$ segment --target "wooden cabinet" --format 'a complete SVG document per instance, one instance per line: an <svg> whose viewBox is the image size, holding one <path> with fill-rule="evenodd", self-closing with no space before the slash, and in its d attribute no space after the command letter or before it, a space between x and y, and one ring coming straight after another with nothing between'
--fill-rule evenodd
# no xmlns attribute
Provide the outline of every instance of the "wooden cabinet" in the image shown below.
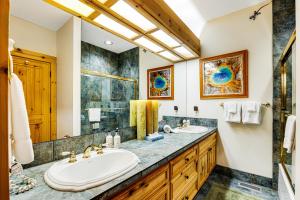
<svg viewBox="0 0 300 200"><path fill-rule="evenodd" d="M112 199L115 200L167 200L192 200L206 180L216 164L216 132L199 143L190 148L172 160L166 165L153 172L146 177L132 185L124 191L120 193Z"/></svg>
<svg viewBox="0 0 300 200"><path fill-rule="evenodd" d="M121 193L113 198L113 200L134 200L143 199L148 200L165 199L169 199L169 167L170 166L166 165L153 172L145 178L137 182Z"/></svg>
<svg viewBox="0 0 300 200"><path fill-rule="evenodd" d="M198 171L198 188L200 189L214 168L216 164L216 133L214 133L206 139L199 143L199 152Z"/></svg>

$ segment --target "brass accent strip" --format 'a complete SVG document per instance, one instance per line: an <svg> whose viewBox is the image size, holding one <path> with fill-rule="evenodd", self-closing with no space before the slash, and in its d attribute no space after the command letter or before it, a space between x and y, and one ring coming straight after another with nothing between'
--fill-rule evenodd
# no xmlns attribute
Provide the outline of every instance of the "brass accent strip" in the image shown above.
<svg viewBox="0 0 300 200"><path fill-rule="evenodd" d="M296 30L295 30L290 37L288 42L284 50L281 55L280 59L280 63L284 62L284 61L288 55L292 47L292 46L294 43L296 39Z"/></svg>
<svg viewBox="0 0 300 200"><path fill-rule="evenodd" d="M94 76L103 77L114 79L125 81L135 82L134 83L134 94L136 100L137 97L137 88L138 80L132 78L128 78L115 75L108 74L101 72L93 70L83 69L81 69L81 74L86 75L90 75Z"/></svg>

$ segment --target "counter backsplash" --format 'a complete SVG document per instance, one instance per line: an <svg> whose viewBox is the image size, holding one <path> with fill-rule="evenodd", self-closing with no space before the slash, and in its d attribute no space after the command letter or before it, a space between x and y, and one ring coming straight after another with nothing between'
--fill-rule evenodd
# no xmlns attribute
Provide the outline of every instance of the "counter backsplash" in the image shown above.
<svg viewBox="0 0 300 200"><path fill-rule="evenodd" d="M105 143L106 132L97 133L69 138L61 139L54 141L39 143L33 145L35 157L35 159L32 163L22 166L25 168L27 168L43 164L64 158L61 154L64 151L75 151L77 154L82 153L87 146L93 144L101 144ZM192 125L197 125L213 127L217 127L217 119L198 118L180 117L167 116L163 116L163 120L159 122L160 129L161 131L163 127L166 123L172 127L176 127L183 119L189 119ZM123 142L131 140L136 139L136 127L130 128L124 128L120 129L121 142Z"/></svg>

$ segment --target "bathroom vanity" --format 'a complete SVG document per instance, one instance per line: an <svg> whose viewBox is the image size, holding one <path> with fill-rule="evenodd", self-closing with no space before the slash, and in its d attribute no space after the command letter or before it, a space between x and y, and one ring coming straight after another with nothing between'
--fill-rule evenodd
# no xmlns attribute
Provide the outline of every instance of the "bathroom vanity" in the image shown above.
<svg viewBox="0 0 300 200"><path fill-rule="evenodd" d="M164 139L156 142L133 140L122 143L120 148L130 151L137 155L141 162L132 170L122 176L102 185L80 192L68 192L55 190L49 187L44 181L43 177L45 173L54 162L30 168L25 170L25 174L38 180L38 186L25 193L11 196L11 200L18 200L34 199L37 197L42 200L61 199L69 200L70 199L84 200L89 199L153 199L192 199L204 183L216 164L216 151L217 129L210 127L207 132L199 133L166 134Z"/></svg>

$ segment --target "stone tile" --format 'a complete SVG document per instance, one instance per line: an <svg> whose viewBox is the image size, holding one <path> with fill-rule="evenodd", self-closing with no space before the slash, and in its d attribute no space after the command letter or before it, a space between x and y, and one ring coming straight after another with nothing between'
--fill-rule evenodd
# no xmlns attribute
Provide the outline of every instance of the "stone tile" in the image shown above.
<svg viewBox="0 0 300 200"><path fill-rule="evenodd" d="M76 153L77 154L82 153L86 147L92 144L93 144L94 137L91 133L90 135L87 135L70 138L58 140L54 141L54 160L58 160L63 158L65 157L61 156L61 153L65 151L75 151Z"/></svg>
<svg viewBox="0 0 300 200"><path fill-rule="evenodd" d="M39 165L50 162L52 162L54 157L53 152L53 142L51 141L49 142L45 142L41 143L33 144L34 156L35 157L33 162L29 164L24 165L24 166L22 167L27 168Z"/></svg>

